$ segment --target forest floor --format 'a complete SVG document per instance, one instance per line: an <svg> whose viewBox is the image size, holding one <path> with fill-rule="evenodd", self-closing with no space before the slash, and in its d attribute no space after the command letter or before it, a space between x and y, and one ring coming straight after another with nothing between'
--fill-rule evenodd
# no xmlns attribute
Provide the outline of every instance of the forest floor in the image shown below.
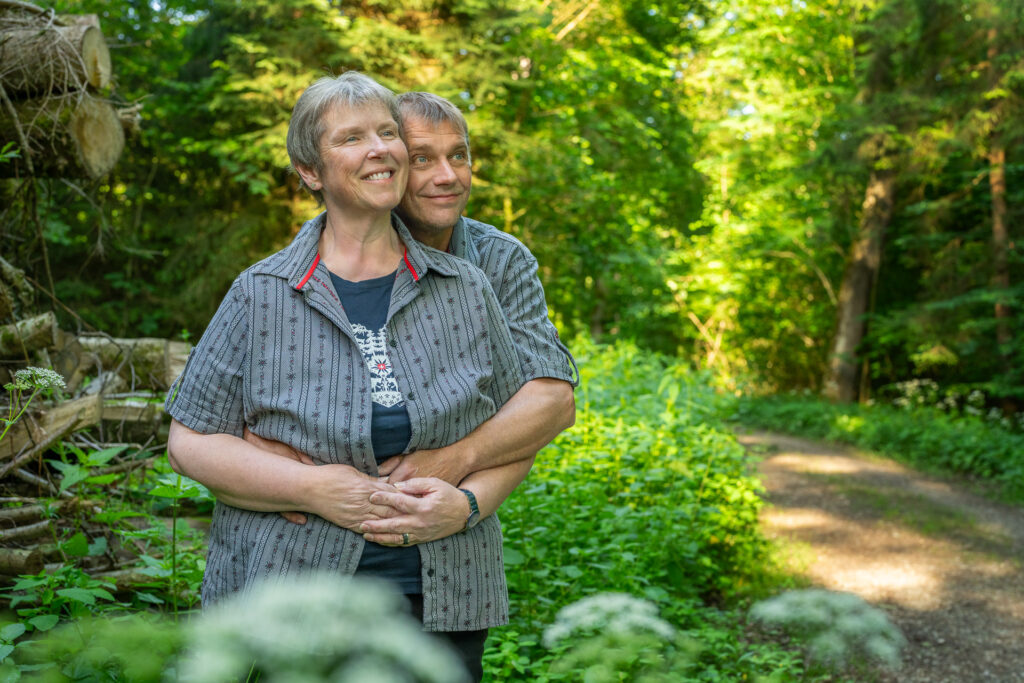
<svg viewBox="0 0 1024 683"><path fill-rule="evenodd" d="M901 669L882 680L909 683L1024 682L1024 509L987 500L970 483L923 474L883 458L852 449L765 432L740 434L740 442L762 456L759 467L768 503L761 515L765 533L780 542L792 566L814 585L854 593L887 612L908 639Z"/></svg>

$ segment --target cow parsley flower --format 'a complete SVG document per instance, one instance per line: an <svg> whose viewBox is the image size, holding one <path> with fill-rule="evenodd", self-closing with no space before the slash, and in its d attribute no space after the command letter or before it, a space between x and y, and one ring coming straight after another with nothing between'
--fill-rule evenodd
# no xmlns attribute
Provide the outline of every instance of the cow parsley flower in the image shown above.
<svg viewBox="0 0 1024 683"><path fill-rule="evenodd" d="M469 679L456 656L425 632L408 613L402 597L380 582L321 574L313 574L266 583L234 597L203 614L190 638L191 652L182 669L182 680L198 683L217 683L230 680L245 680L251 671L268 681L329 681L341 683L382 682L463 683Z"/></svg>

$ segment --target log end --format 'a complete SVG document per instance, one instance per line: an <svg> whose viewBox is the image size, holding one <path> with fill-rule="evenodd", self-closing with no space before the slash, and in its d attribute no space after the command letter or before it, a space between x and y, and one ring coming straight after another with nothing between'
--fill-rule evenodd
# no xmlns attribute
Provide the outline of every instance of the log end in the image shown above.
<svg viewBox="0 0 1024 683"><path fill-rule="evenodd" d="M72 135L78 147L78 155L81 166L90 178L97 179L109 172L115 165L123 150L125 141L123 129L119 118L113 107L106 103L86 98L82 100L75 112L71 122Z"/></svg>
<svg viewBox="0 0 1024 683"><path fill-rule="evenodd" d="M101 31L95 27L91 26L86 29L82 38L81 53L86 70L86 78L90 86L99 89L105 88L110 84L112 73L111 59L109 49Z"/></svg>

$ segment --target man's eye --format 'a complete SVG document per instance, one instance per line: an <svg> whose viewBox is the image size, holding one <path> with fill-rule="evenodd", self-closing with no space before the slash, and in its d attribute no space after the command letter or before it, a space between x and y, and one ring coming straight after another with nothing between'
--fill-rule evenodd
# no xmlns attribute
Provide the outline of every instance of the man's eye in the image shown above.
<svg viewBox="0 0 1024 683"><path fill-rule="evenodd" d="M346 137L345 141L348 142L354 142L354 141L358 140L357 136L353 135L351 135Z"/></svg>
<svg viewBox="0 0 1024 683"><path fill-rule="evenodd" d="M467 159L467 155L464 153L457 153L452 156L452 160L459 161L464 161Z"/></svg>
<svg viewBox="0 0 1024 683"><path fill-rule="evenodd" d="M417 155L413 157L413 162L417 164L427 164L428 158L424 155Z"/></svg>
<svg viewBox="0 0 1024 683"><path fill-rule="evenodd" d="M396 132L392 130L386 130L382 132L383 137L384 136L389 136L394 137L396 134Z"/></svg>

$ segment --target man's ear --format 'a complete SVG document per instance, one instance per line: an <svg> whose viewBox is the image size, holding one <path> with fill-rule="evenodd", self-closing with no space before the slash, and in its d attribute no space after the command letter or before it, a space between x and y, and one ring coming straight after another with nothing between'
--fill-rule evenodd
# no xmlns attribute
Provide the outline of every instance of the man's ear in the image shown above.
<svg viewBox="0 0 1024 683"><path fill-rule="evenodd" d="M322 185L320 181L319 174L315 169L304 165L296 165L295 169L306 186L314 190L320 190Z"/></svg>

